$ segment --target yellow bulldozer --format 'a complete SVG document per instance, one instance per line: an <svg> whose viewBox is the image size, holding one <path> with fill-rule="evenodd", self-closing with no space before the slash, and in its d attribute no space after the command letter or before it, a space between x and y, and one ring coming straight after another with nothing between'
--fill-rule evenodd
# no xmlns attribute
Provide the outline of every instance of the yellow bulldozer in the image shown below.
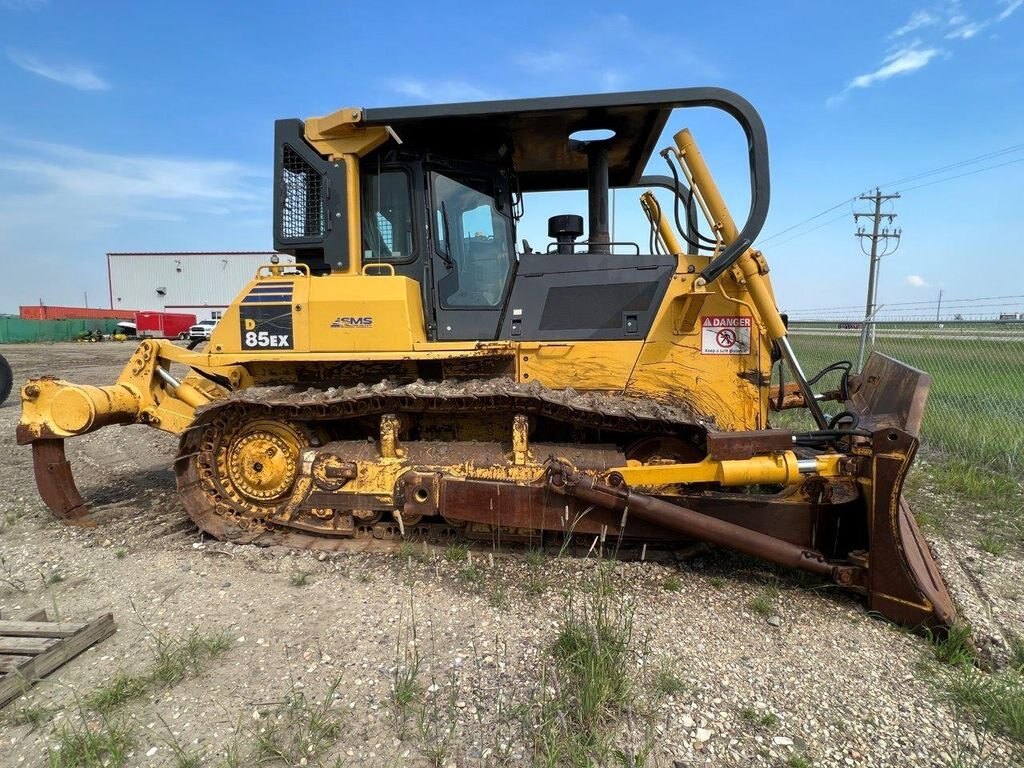
<svg viewBox="0 0 1024 768"><path fill-rule="evenodd" d="M604 540L670 549L698 540L815 574L865 596L868 608L895 621L940 631L955 620L954 605L900 490L914 456L929 376L876 353L857 374L847 362L833 365L838 387L818 393L797 359L775 301L765 255L753 246L767 215L770 193L766 134L760 116L746 100L723 88L686 89L375 109L345 108L324 117L275 123L274 245L295 263L271 259L239 294L202 349L188 350L166 341L142 341L114 385L96 387L45 377L24 384L18 440L33 447L37 488L55 515L71 521L88 514L64 454L64 439L114 424L140 423L181 436L175 467L181 501L199 528L217 540L333 551L369 540ZM697 107L721 110L736 120L747 138L751 192L746 221L736 225L689 130L681 130L661 153L672 174L644 174L672 112ZM527 192L587 191L587 235L580 214L555 215L548 221L549 246L536 251L515 235ZM651 228L647 245L611 242L608 190L636 188ZM770 412L791 408L810 415L804 432L770 427Z"/></svg>

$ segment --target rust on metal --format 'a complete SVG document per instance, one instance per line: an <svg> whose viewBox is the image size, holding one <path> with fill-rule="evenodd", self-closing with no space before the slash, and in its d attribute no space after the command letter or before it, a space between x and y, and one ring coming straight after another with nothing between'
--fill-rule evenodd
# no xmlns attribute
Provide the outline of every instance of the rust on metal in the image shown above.
<svg viewBox="0 0 1024 768"><path fill-rule="evenodd" d="M893 428L876 431L872 438L873 449L870 468L865 467L862 477L866 495L869 549L867 554L869 581L867 587L868 607L895 621L912 626L922 625L939 629L951 625L956 615L955 607L926 543L901 492L905 477L917 448L917 440L907 432Z"/></svg>
<svg viewBox="0 0 1024 768"><path fill-rule="evenodd" d="M707 434L707 454L716 460L745 460L757 455L790 450L793 448L793 433L783 430L769 429L734 433L714 432Z"/></svg>
<svg viewBox="0 0 1024 768"><path fill-rule="evenodd" d="M931 376L883 354L872 352L861 373L851 378L850 385L851 393L848 405L868 421L872 427L891 426L905 431L916 438L919 434L925 405L931 381Z"/></svg>
<svg viewBox="0 0 1024 768"><path fill-rule="evenodd" d="M44 502L57 518L64 520L76 520L87 514L88 509L77 488L70 465L65 456L63 439L43 439L32 442L34 473L38 490Z"/></svg>
<svg viewBox="0 0 1024 768"><path fill-rule="evenodd" d="M548 485L554 492L577 498L587 503L597 505L621 514L634 515L649 523L675 532L685 537L725 547L784 566L807 571L832 579L837 567L827 562L819 552L719 519L702 514L691 509L621 487L615 487L601 483L591 477L580 475L559 463L550 469L547 480Z"/></svg>

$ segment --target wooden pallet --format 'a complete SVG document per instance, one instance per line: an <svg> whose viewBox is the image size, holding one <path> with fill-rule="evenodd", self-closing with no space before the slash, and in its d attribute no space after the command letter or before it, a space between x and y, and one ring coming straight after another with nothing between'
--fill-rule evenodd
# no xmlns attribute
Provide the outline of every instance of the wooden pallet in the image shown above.
<svg viewBox="0 0 1024 768"><path fill-rule="evenodd" d="M116 629L111 613L103 614L88 622L49 622L45 610L39 610L19 620L0 620L0 709L19 696L38 680L52 672L89 647L113 634Z"/></svg>

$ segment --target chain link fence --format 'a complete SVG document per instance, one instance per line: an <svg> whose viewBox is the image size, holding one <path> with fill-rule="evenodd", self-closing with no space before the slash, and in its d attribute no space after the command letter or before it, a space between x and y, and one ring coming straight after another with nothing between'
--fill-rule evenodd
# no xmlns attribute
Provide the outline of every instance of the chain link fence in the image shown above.
<svg viewBox="0 0 1024 768"><path fill-rule="evenodd" d="M853 362L855 371L862 342L865 361L872 350L894 357L933 376L921 433L922 449L930 453L939 453L1003 473L1019 476L1024 464L1024 321L903 321L887 320L868 323L857 321L803 321L790 323L790 340L807 375L811 375L839 359ZM838 374L830 374L815 387L819 390L835 386Z"/></svg>

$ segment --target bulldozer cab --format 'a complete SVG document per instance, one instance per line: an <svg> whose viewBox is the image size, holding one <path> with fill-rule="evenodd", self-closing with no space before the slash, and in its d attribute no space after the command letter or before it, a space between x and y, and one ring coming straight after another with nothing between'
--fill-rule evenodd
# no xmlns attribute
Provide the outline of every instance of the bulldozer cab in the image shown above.
<svg viewBox="0 0 1024 768"><path fill-rule="evenodd" d="M610 187L664 186L693 204L682 181L643 175L670 113L677 107L710 106L724 109L737 118L749 138L755 220L767 206L768 187L763 129L754 111L738 96L714 88L384 109L343 110L325 118L276 122L275 249L292 254L315 275L357 273L408 277L420 284L428 340L601 340L646 338L677 262L674 253L645 253L637 243L610 244L608 203ZM517 252L516 227L526 193L585 189L587 193L589 233L581 243L583 219L575 212L553 218L548 233L555 240L537 252ZM357 196L359 216L354 218L350 195ZM346 155L358 154L358 162L337 162ZM703 269L710 261L704 256L693 263Z"/></svg>

